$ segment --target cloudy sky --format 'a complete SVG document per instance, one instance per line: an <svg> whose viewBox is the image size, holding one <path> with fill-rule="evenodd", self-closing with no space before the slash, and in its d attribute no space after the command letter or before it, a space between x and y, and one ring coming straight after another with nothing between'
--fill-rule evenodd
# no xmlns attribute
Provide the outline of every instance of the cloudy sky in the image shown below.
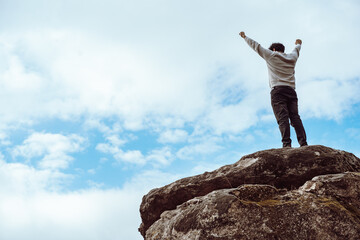
<svg viewBox="0 0 360 240"><path fill-rule="evenodd" d="M360 4L358 0L329 1L293 0L253 1L231 0L220 1L210 0L131 0L0 0L0 239L9 240L32 239L103 239L143 239L137 231L140 222L139 207L143 195L153 188L167 184L179 178L201 173L236 161L245 154L265 149L281 147L280 134L271 108L266 63L237 35L241 30L267 48L272 42L282 42L288 51L293 50L295 38L302 38L303 44L296 70L299 110L311 145L319 144L348 151L360 156L360 69L358 57L360 53ZM293 131L293 147L299 147Z"/></svg>

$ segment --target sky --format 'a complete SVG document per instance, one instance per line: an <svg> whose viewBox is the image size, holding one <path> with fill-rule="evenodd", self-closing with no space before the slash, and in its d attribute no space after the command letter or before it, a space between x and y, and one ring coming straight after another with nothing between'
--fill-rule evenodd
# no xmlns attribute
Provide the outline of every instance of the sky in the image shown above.
<svg viewBox="0 0 360 240"><path fill-rule="evenodd" d="M299 100L299 111L305 127L310 145L322 145L351 152L360 157L360 69L358 57L360 53L360 2L356 0L330 1L293 0L253 1L231 0L220 1L212 0L131 0L0 0L0 240L38 239L137 240L142 238L137 229L141 222L139 208L143 195L153 188L163 186L181 178L213 170L226 164L234 163L246 154L262 150L282 147L280 133L271 108L266 64L245 42L238 34L241 30L266 48L273 42L283 42L287 51L292 51L296 38L302 39L303 43L296 69L296 88ZM299 147L292 130L293 147Z"/></svg>

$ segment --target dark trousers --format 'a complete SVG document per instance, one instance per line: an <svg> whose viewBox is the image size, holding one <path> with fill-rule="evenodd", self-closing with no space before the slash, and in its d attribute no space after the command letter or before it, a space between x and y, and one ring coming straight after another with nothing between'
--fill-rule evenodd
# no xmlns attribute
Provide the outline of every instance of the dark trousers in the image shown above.
<svg viewBox="0 0 360 240"><path fill-rule="evenodd" d="M297 95L294 89L290 87L286 86L278 86L271 90L271 102L274 113L281 133L282 139L283 147L291 147L290 128L289 119L296 132L298 143L299 141L300 146L307 146L306 134L302 122L298 113L298 100Z"/></svg>

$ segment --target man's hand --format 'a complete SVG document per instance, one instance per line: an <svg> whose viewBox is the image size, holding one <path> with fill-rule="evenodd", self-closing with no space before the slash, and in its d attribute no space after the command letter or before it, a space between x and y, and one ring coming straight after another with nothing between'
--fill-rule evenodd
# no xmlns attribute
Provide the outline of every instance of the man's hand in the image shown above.
<svg viewBox="0 0 360 240"><path fill-rule="evenodd" d="M302 40L298 39L296 39L295 45L300 44L301 45L302 44Z"/></svg>
<svg viewBox="0 0 360 240"><path fill-rule="evenodd" d="M246 36L244 32L243 31L238 34L243 38L247 37Z"/></svg>

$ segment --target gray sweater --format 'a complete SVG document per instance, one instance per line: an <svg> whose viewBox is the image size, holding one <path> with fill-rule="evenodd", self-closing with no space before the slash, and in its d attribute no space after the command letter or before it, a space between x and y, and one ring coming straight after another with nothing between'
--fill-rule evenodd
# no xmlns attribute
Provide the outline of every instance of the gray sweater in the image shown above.
<svg viewBox="0 0 360 240"><path fill-rule="evenodd" d="M248 37L245 37L245 40L251 48L252 48L266 61L268 69L269 80L269 84L270 88L274 88L276 86L289 86L295 89L295 67L297 59L298 59L301 46L300 44L297 44L292 52L289 54L273 51L264 48L258 43L254 40Z"/></svg>

